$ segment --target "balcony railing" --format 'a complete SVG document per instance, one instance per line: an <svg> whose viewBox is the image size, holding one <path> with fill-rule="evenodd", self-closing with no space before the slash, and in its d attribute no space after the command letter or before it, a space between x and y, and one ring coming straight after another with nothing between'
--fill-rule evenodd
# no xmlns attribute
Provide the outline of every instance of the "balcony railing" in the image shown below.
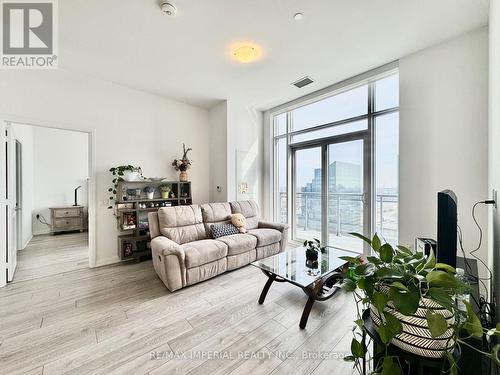
<svg viewBox="0 0 500 375"><path fill-rule="evenodd" d="M328 228L329 236L342 236L346 235L350 232L363 232L363 194L351 193L328 193ZM321 194L317 192L301 192L295 194L296 203L295 206L296 211L295 214L296 232L307 233L321 232ZM397 243L398 235L398 194L377 194L376 199L376 231L388 241ZM287 193L280 192L280 217L282 222L287 222Z"/></svg>

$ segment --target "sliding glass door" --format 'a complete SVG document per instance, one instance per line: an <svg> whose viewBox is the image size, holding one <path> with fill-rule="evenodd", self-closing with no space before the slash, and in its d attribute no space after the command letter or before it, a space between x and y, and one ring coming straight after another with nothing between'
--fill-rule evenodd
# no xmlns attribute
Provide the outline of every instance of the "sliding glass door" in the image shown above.
<svg viewBox="0 0 500 375"><path fill-rule="evenodd" d="M356 238L349 235L352 231L369 235L371 219L370 214L370 173L363 173L371 168L370 163L369 151L370 143L365 133L355 133L303 144L296 144L291 146L292 154L293 208L292 224L293 232L293 239L300 241L317 238L328 245L362 253L364 249L362 243Z"/></svg>

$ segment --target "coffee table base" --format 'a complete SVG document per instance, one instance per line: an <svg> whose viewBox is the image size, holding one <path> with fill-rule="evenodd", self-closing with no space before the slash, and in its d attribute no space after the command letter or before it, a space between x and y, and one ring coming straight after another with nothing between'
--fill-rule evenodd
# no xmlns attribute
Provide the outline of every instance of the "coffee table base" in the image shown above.
<svg viewBox="0 0 500 375"><path fill-rule="evenodd" d="M295 284L268 271L262 270L262 271L268 278L259 298L259 304L263 304L271 285L274 281L279 282L288 282L301 288L308 297L309 297L304 308L299 325L301 329L305 328L307 324L308 318L315 301L324 301L332 297L340 288L336 283L338 281L343 279L344 275L342 272L334 272L318 280L309 286L305 287Z"/></svg>

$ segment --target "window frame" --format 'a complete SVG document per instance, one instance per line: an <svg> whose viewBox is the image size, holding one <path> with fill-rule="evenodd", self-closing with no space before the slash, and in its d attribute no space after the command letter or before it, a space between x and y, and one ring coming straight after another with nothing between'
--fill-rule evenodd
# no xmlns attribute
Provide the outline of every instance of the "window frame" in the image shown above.
<svg viewBox="0 0 500 375"><path fill-rule="evenodd" d="M399 73L399 68L397 62L395 62L374 70L298 99L294 101L275 108L268 111L271 138L270 167L271 176L270 209L273 220L281 222L280 211L280 200L278 162L278 140L285 138L287 166L286 170L287 216L287 223L292 225L293 194L292 167L292 148L309 145L314 143L331 141L336 142L340 139L355 134L362 135L370 144L370 170L363 173L369 173L370 185L370 209L368 226L371 234L376 230L377 181L376 176L376 119L381 116L393 113L399 112L399 106L377 111L375 110L376 82L380 80ZM366 114L319 125L304 129L293 131L293 110L342 93L364 85L368 85L368 106ZM324 129L362 120L367 120L367 129L354 132L350 132L323 138L318 138L308 141L292 143L292 136ZM277 136L275 122L278 116L286 112L286 133ZM398 234L399 232L399 219L398 221Z"/></svg>

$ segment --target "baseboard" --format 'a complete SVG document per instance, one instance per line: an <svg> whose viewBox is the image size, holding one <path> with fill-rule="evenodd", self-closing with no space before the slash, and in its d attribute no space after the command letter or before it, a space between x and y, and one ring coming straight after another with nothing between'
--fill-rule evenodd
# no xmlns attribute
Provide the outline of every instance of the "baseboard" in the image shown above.
<svg viewBox="0 0 500 375"><path fill-rule="evenodd" d="M105 266L119 263L124 262L117 256L114 257L106 258L95 262L97 263L92 267L90 268L93 268Z"/></svg>
<svg viewBox="0 0 500 375"><path fill-rule="evenodd" d="M32 239L33 239L33 234L31 234L22 246L21 250L24 250Z"/></svg>
<svg viewBox="0 0 500 375"><path fill-rule="evenodd" d="M50 230L45 230L47 231L35 231L33 232L33 236L39 235L43 235L50 234Z"/></svg>

